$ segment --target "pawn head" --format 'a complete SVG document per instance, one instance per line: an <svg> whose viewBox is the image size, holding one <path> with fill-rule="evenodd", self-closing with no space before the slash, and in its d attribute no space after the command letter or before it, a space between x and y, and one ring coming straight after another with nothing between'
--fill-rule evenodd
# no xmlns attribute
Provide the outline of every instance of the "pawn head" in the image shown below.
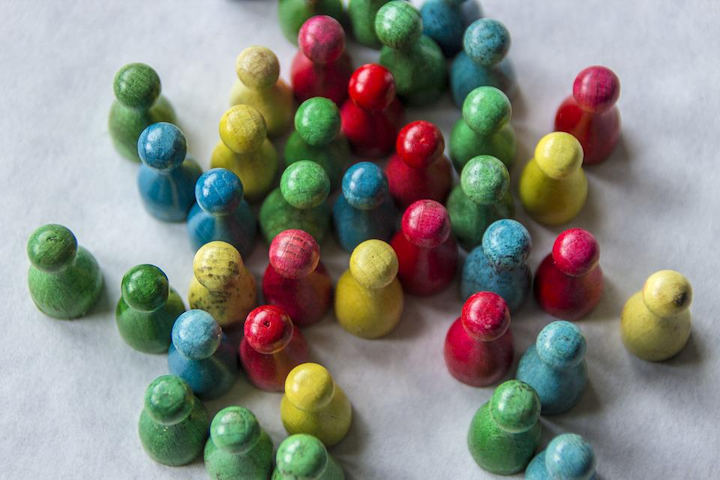
<svg viewBox="0 0 720 480"><path fill-rule="evenodd" d="M352 276L357 282L367 288L375 289L382 288L388 285L396 278L399 266L397 255L389 244L383 241L375 239L363 241L352 252L349 263L349 269Z"/></svg>
<svg viewBox="0 0 720 480"><path fill-rule="evenodd" d="M274 237L270 245L269 252L269 263L277 273L286 278L297 279L305 277L316 270L319 264L320 258L320 249L318 244L312 235L302 230L296 229L290 229L281 232Z"/></svg>
<svg viewBox="0 0 720 480"><path fill-rule="evenodd" d="M186 139L181 130L176 126L170 123L164 122L160 122L151 125L145 128L138 139L138 154L144 164L156 170L165 171L171 170L180 166L185 159L187 151Z"/></svg>
<svg viewBox="0 0 720 480"><path fill-rule="evenodd" d="M383 110L389 106L395 98L395 84L393 76L387 68L377 64L365 64L357 69L350 78L348 89L349 95L353 102L363 109L377 111Z"/></svg>
<svg viewBox="0 0 720 480"><path fill-rule="evenodd" d="M213 241L202 246L196 253L193 260L193 272L196 279L203 286L212 291L221 290L227 285L239 276L244 266L242 257L236 248L230 244L222 241Z"/></svg>
<svg viewBox="0 0 720 480"><path fill-rule="evenodd" d="M415 168L425 168L442 156L445 148L445 143L442 133L438 127L431 123L426 121L416 121L408 124L400 130L396 142L396 150L399 157L408 165Z"/></svg>
<svg viewBox="0 0 720 480"><path fill-rule="evenodd" d="M168 425L176 423L187 417L191 410L194 403L194 399L193 394L190 388L180 377L173 375L164 375L153 380L146 390L144 402L146 412L157 422Z"/></svg>
<svg viewBox="0 0 720 480"><path fill-rule="evenodd" d="M506 55L510 47L511 41L509 32L503 24L499 21L487 18L481 18L472 23L465 31L463 39L464 52L477 64L488 67L499 63Z"/></svg>
<svg viewBox="0 0 720 480"><path fill-rule="evenodd" d="M526 431L534 426L539 419L541 407L538 395L530 385L518 380L510 380L503 383L496 388L491 398L489 407L491 416L500 427L507 431L515 433Z"/></svg>
<svg viewBox="0 0 720 480"><path fill-rule="evenodd" d="M219 346L222 338L222 332L221 328L214 319L211 314L202 310L194 309L182 313L176 320L172 330L172 342L176 349L185 356L194 360L199 360L207 358L213 355Z"/></svg>
<svg viewBox="0 0 720 480"><path fill-rule="evenodd" d="M495 293L491 292L478 292L469 297L466 301L462 309L461 318L462 325L467 333L473 338L483 341L493 341L501 337L508 329L510 325L510 312L504 299Z"/></svg>
<svg viewBox="0 0 720 480"><path fill-rule="evenodd" d="M573 85L573 96L579 106L584 110L589 112L600 113L604 112L612 108L618 99L620 94L620 83L618 78L612 70L602 66L591 66L581 71L577 76Z"/></svg>
<svg viewBox="0 0 720 480"><path fill-rule="evenodd" d="M129 306L135 310L146 312L151 312L161 307L166 303L169 292L169 285L167 277L163 271L156 266L148 264L142 264L131 268L124 276L121 283L121 294L123 299Z"/></svg>
<svg viewBox="0 0 720 480"><path fill-rule="evenodd" d="M423 28L422 18L418 10L408 2L396 0L384 4L378 11L375 18L375 30L379 40L382 44L395 49L404 49L418 42L422 34Z"/></svg>
<svg viewBox="0 0 720 480"><path fill-rule="evenodd" d="M555 265L559 270L568 275L577 276L585 274L598 264L599 256L599 247L597 241L591 233L585 230L578 228L574 228L562 232L555 240L552 251L552 258Z"/></svg>
<svg viewBox="0 0 720 480"><path fill-rule="evenodd" d="M314 161L303 160L294 163L287 167L281 176L280 185L281 194L287 203L296 208L301 209L308 209L316 207L322 204L327 198L330 192L330 181L328 175L322 167Z"/></svg>
<svg viewBox="0 0 720 480"><path fill-rule="evenodd" d="M305 21L298 33L298 44L304 55L309 58L312 62L322 64L333 62L341 56L345 48L345 34L343 28L339 22L330 16L322 15L312 17Z"/></svg>
<svg viewBox="0 0 720 480"><path fill-rule="evenodd" d="M213 443L219 448L234 454L242 454L247 452L257 443L261 436L262 431L258 421L254 414L246 408L239 406L231 406L223 409L217 413L212 421L210 428L210 433Z"/></svg>
<svg viewBox="0 0 720 480"><path fill-rule="evenodd" d="M78 247L76 238L72 232L67 228L61 225L55 224L47 224L36 229L29 238L27 244L27 254L32 265L39 270L47 272L55 272L70 265L74 261Z"/></svg>
<svg viewBox="0 0 720 480"><path fill-rule="evenodd" d="M434 248L444 243L449 237L451 230L450 219L447 211L443 205L435 200L419 200L408 206L402 217L402 231L406 239L410 242L422 248Z"/></svg>
<svg viewBox="0 0 720 480"><path fill-rule="evenodd" d="M228 214L234 212L243 200L243 186L239 178L231 171L221 168L215 168L209 170L201 175L196 183L195 192L196 200L199 206L205 211L214 215L219 215Z"/></svg>
<svg viewBox="0 0 720 480"><path fill-rule="evenodd" d="M296 130L298 134L308 144L314 146L321 146L326 145L333 141L339 133L341 128L341 119L339 111L335 103L330 99L323 97L314 97L307 100L300 105L296 113L294 121Z"/></svg>
<svg viewBox="0 0 720 480"><path fill-rule="evenodd" d="M310 411L314 411L327 405L332 399L335 389L335 384L330 374L325 367L315 363L305 363L295 367L288 375L285 382L285 395L290 402L301 410Z"/></svg>
<svg viewBox="0 0 720 480"><path fill-rule="evenodd" d="M572 323L567 321L554 321L543 328L538 335L536 342L536 347L538 355L543 362L555 368L566 368L578 365L583 360L586 349L586 341L579 328Z"/></svg>
<svg viewBox="0 0 720 480"><path fill-rule="evenodd" d="M520 223L515 220L509 219L502 219L492 223L486 230L482 239L482 246L484 254L492 264L502 267L511 268L521 265L527 260L532 244L530 235L526 228Z"/></svg>
<svg viewBox="0 0 720 480"><path fill-rule="evenodd" d="M325 471L328 459L328 454L326 448L318 438L308 434L294 434L282 441L278 448L276 458L277 470L286 478L308 479L308 480L317 478Z"/></svg>
<svg viewBox="0 0 720 480"><path fill-rule="evenodd" d="M161 87L160 78L152 67L142 63L133 63L124 66L116 73L113 86L115 95L119 102L126 106L133 108L146 109L150 108L160 95Z"/></svg>
<svg viewBox="0 0 720 480"><path fill-rule="evenodd" d="M584 156L582 147L578 140L571 134L563 132L553 132L544 136L538 143L535 149L534 158L539 168L548 176L554 179L561 179L570 175L581 168Z"/></svg>
<svg viewBox="0 0 720 480"><path fill-rule="evenodd" d="M239 154L257 151L265 141L267 136L267 129L265 121L262 115L258 110L251 106L247 105L235 105L226 111L221 118L219 125L219 135L222 142L233 152Z"/></svg>
<svg viewBox="0 0 720 480"><path fill-rule="evenodd" d="M470 159L463 168L460 179L462 191L475 203L479 205L492 205L502 200L507 194L509 188L510 180L509 172L503 163L495 157L487 155L480 155Z"/></svg>
<svg viewBox="0 0 720 480"><path fill-rule="evenodd" d="M686 310L690 305L692 301L692 288L688 279L678 272L671 270L661 270L651 275L646 281L642 290L643 298L645 304L651 312L661 317L666 317L678 314Z"/></svg>
<svg viewBox="0 0 720 480"><path fill-rule="evenodd" d="M277 81L279 77L280 69L278 58L270 49L260 46L250 46L243 50L238 56L236 60L236 73L241 82L247 87L251 89L261 89L273 86Z"/></svg>
<svg viewBox="0 0 720 480"><path fill-rule="evenodd" d="M354 207L363 210L368 210L376 208L386 200L388 192L388 182L382 170L375 164L371 162L359 162L348 169L344 175L342 181L342 191L343 195L349 204Z"/></svg>
<svg viewBox="0 0 720 480"><path fill-rule="evenodd" d="M512 111L511 104L507 96L500 90L491 86L482 86L473 90L468 94L463 103L462 112L463 119L474 132L481 136L488 136L493 134L506 125L510 120Z"/></svg>
<svg viewBox="0 0 720 480"><path fill-rule="evenodd" d="M590 480L593 476L595 472L596 460L592 446L579 435L575 434L567 433L556 436L549 444L546 451L545 462L546 469L552 478L560 478L566 480Z"/></svg>
<svg viewBox="0 0 720 480"><path fill-rule="evenodd" d="M292 337L294 327L290 317L282 308L272 305L264 305L254 309L248 315L244 327L244 337L252 348L257 351L264 354L271 354L282 350L290 341Z"/></svg>

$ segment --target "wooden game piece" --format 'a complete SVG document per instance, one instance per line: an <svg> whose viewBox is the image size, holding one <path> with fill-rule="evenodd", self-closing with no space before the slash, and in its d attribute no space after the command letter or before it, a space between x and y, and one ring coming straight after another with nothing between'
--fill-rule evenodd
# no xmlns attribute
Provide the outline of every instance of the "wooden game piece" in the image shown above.
<svg viewBox="0 0 720 480"><path fill-rule="evenodd" d="M350 98L343 103L341 108L342 126L343 135L347 138L354 153L362 157L381 157L389 154L393 151L396 135L403 122L404 110L402 105L395 95L395 84L391 72L384 67L376 64L365 64L357 69L350 78L348 89Z"/></svg>
<svg viewBox="0 0 720 480"><path fill-rule="evenodd" d="M301 102L314 97L326 97L339 106L344 102L348 94L347 89L349 80L353 70L350 57L345 48L345 33L340 23L332 17L324 15L318 15L308 19L301 27L297 36L299 48L291 64L291 83L296 99Z"/></svg>
<svg viewBox="0 0 720 480"><path fill-rule="evenodd" d="M236 248L226 242L214 241L204 245L196 252L193 262L193 277L191 281L188 296L188 301L191 309L201 309L211 314L220 327L228 331L242 327L247 315L257 304L257 296L255 279L245 266L241 255Z"/></svg>
<svg viewBox="0 0 720 480"><path fill-rule="evenodd" d="M263 430L254 414L246 408L239 406L232 406L221 409L215 416L210 426L210 435L204 448L204 461L206 470L211 480L267 480L273 468L273 444L268 434Z"/></svg>
<svg viewBox="0 0 720 480"><path fill-rule="evenodd" d="M481 406L472 419L468 436L468 445L471 454L478 465L489 472L502 475L510 475L524 470L539 445L541 437L540 410L540 401L532 387L518 380L510 380L503 383L496 388L490 400Z"/></svg>
<svg viewBox="0 0 720 480"><path fill-rule="evenodd" d="M488 227L482 239L482 244L471 251L467 257L463 268L461 280L461 297L466 299L475 292L488 291L498 294L506 301L511 312L516 311L523 303L530 291L532 276L530 269L526 263L531 247L531 240L530 235L523 225L512 219L503 219L495 222Z"/></svg>
<svg viewBox="0 0 720 480"><path fill-rule="evenodd" d="M482 15L477 1L455 0L426 0L420 9L423 22L423 33L433 39L441 49L446 58L454 58L463 48L463 37L467 27Z"/></svg>
<svg viewBox="0 0 720 480"><path fill-rule="evenodd" d="M278 17L281 28L284 35L292 44L296 45L298 41L298 33L302 25L310 18L317 15L328 15L340 21L344 21L345 13L342 0L279 0L278 7Z"/></svg>
<svg viewBox="0 0 720 480"><path fill-rule="evenodd" d="M201 167L187 154L185 137L178 127L165 121L149 125L141 134L138 141L138 154L142 162L138 175L138 188L146 210L156 218L163 221L176 222L185 221L189 211L195 201L194 191L197 180L202 173Z"/></svg>
<svg viewBox="0 0 720 480"><path fill-rule="evenodd" d="M138 151L138 139L142 131L151 124L158 122L166 122L175 123L175 115L172 107L166 98L160 94L161 90L161 84L159 76L150 66L140 63L132 63L124 66L116 73L113 86L116 99L111 106L108 122L109 133L116 149L124 157L139 162Z"/></svg>
<svg viewBox="0 0 720 480"><path fill-rule="evenodd" d="M559 225L569 222L580 212L586 201L588 188L587 179L582 168L583 154L581 145L572 135L562 132L553 132L542 138L536 146L534 156L523 169L519 185L519 196L525 210L535 220L546 225Z"/></svg>
<svg viewBox="0 0 720 480"><path fill-rule="evenodd" d="M570 133L578 139L583 149L585 166L603 162L613 151L618 141L620 133L620 117L618 109L615 104L620 94L620 83L618 78L608 67L598 66L591 66L580 72L575 79L573 87L573 94L564 101L558 109L555 119L555 130Z"/></svg>
<svg viewBox="0 0 720 480"><path fill-rule="evenodd" d="M534 293L539 306L546 312L555 317L571 321L579 320L593 310L600 300L603 292L603 273L598 263L599 257L599 247L594 237L588 231L578 228L563 231L555 240L551 254L547 255L536 271L534 283Z"/></svg>
<svg viewBox="0 0 720 480"><path fill-rule="evenodd" d="M177 318L172 331L172 343L168 352L168 365L170 372L182 378L199 398L205 400L215 399L228 391L236 381L237 359L235 349L211 314L202 310L194 309L183 313Z"/></svg>
<svg viewBox="0 0 720 480"><path fill-rule="evenodd" d="M472 386L479 387L494 384L505 376L512 364L514 354L513 339L510 328L510 313L506 303L499 295L491 292L480 292L471 296L463 306L461 316L456 319L448 330L444 346L444 356L446 365L451 375L461 382Z"/></svg>
<svg viewBox="0 0 720 480"><path fill-rule="evenodd" d="M692 288L688 280L680 273L670 270L661 270L649 276L641 291L636 292L626 303L621 313L621 334L624 345L632 354L646 361L661 361L673 357L685 347L691 332L691 315L689 309L692 299Z"/></svg>
<svg viewBox="0 0 720 480"><path fill-rule="evenodd" d="M277 234L287 229L297 229L305 231L312 235L319 244L328 231L331 213L327 200L330 189L330 181L324 169L318 164L312 161L304 160L289 165L282 175L280 185L266 198L261 207L259 215L261 229L267 242L270 243Z"/></svg>
<svg viewBox="0 0 720 480"><path fill-rule="evenodd" d="M280 77L280 66L277 57L270 49L260 46L252 46L243 50L238 56L236 62L236 71L238 79L233 86L230 97L230 106L243 104L252 106L264 117L268 137L277 137L285 133L290 127L293 116L294 99L292 90Z"/></svg>
<svg viewBox="0 0 720 480"><path fill-rule="evenodd" d="M392 156L385 168L390 193L399 207L404 209L416 201L426 199L437 201L441 203L445 202L452 186L452 175L450 163L444 155L445 142L441 131L434 124L424 121L417 121L407 124L399 133L396 140L396 154Z"/></svg>
<svg viewBox="0 0 720 480"><path fill-rule="evenodd" d="M480 155L470 160L465 166L460 177L460 183L451 192L447 202L447 208L451 223L453 232L461 246L469 251L481 243L482 238L488 226L499 219L511 217L514 215L514 204L509 188L509 174L502 162L493 156Z"/></svg>
<svg viewBox="0 0 720 480"><path fill-rule="evenodd" d="M354 335L369 339L381 337L391 332L400 320L403 308L403 290L397 278L398 267L398 259L392 247L384 241L374 239L365 241L356 247L350 258L349 267L338 280L335 298L335 315L340 325L346 330Z"/></svg>
<svg viewBox="0 0 720 480"><path fill-rule="evenodd" d="M205 407L194 395L187 383L176 375L164 375L155 379L148 387L145 394L144 407L140 415L138 428L140 440L145 451L155 461L166 465L177 466L188 464L200 455L206 440L210 423L209 415Z"/></svg>
<svg viewBox="0 0 720 480"><path fill-rule="evenodd" d="M255 309L248 315L244 328L244 336L239 347L239 355L243 369L251 382L258 388L263 390L280 392L284 391L286 377L293 368L308 361L309 357L307 342L298 328L294 328L291 318L282 308L271 305L264 305Z"/></svg>
<svg viewBox="0 0 720 480"><path fill-rule="evenodd" d="M231 171L241 179L247 201L255 203L261 201L273 187L278 169L278 156L274 146L267 137L267 129L262 114L252 106L246 105L235 105L224 113L219 124L220 141L212 152L210 168L223 168Z"/></svg>
<svg viewBox="0 0 720 480"><path fill-rule="evenodd" d="M538 335L536 343L528 348L521 358L518 366L517 379L523 381L534 388L541 402L543 415L551 415L563 413L569 410L579 402L587 382L587 368L585 360L586 341L579 328L572 323L563 320L553 322L544 327Z"/></svg>
<svg viewBox="0 0 720 480"><path fill-rule="evenodd" d="M338 196L333 208L333 219L339 245L349 253L358 245L367 239L379 239L385 241L389 241L395 231L398 213L388 193L388 183L381 169L372 162L359 162L348 169L343 178L341 195Z"/></svg>
<svg viewBox="0 0 720 480"><path fill-rule="evenodd" d="M180 295L170 286L166 275L161 269L153 265L143 264L131 268L123 277L121 284L121 297L118 301L115 314L116 323L118 331L125 342L136 350L147 353L167 353L171 340L171 331L177 317L186 310Z"/></svg>
<svg viewBox="0 0 720 480"><path fill-rule="evenodd" d="M422 106L436 101L444 91L447 83L447 71L444 58L439 46L429 37L423 34L423 25L421 15L414 6L407 2L395 0L382 5L375 18L375 29L380 42L384 45L381 50L379 63L389 69L394 78L397 94L405 105Z"/></svg>
<svg viewBox="0 0 720 480"><path fill-rule="evenodd" d="M282 398L281 405L281 417L283 425L289 434L305 433L315 436L327 447L337 444L345 437L351 425L352 419L352 407L344 392L334 381L327 369L317 363L304 363L294 368L287 377L285 385L285 393Z"/></svg>
<svg viewBox="0 0 720 480"><path fill-rule="evenodd" d="M375 30L375 20L378 10L390 0L350 0L348 6L348 15L352 28L352 32L356 41L361 44L371 48L377 49L382 47Z"/></svg>
<svg viewBox="0 0 720 480"><path fill-rule="evenodd" d="M271 480L294 480L298 479L311 480L344 480L345 476L342 467L334 457L328 453L326 448L318 438L307 434L296 434L288 437L280 443L276 457L276 467Z"/></svg>
<svg viewBox="0 0 720 480"><path fill-rule="evenodd" d="M419 200L409 206L403 214L401 230L394 235L391 244L398 258L398 277L405 292L421 296L428 296L439 292L446 288L454 278L458 263L458 247L452 234L449 215L443 205L433 200Z"/></svg>
<svg viewBox="0 0 720 480"><path fill-rule="evenodd" d="M28 285L32 300L40 311L49 316L59 319L73 319L85 315L97 302L102 292L103 278L97 262L91 253L82 246L78 246L76 238L68 228L55 224L48 224L37 228L29 238L27 244L27 254L31 264L28 273Z"/></svg>
<svg viewBox="0 0 720 480"><path fill-rule="evenodd" d="M596 480L596 460L592 446L578 434L566 433L554 437L546 449L535 456L526 469L525 480Z"/></svg>

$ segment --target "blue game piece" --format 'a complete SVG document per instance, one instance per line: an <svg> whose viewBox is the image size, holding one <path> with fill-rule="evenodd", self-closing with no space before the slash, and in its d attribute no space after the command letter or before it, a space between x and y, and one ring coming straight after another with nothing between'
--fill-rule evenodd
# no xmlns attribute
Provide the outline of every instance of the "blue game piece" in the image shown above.
<svg viewBox="0 0 720 480"><path fill-rule="evenodd" d="M146 210L159 220L171 222L184 222L194 202L194 185L203 171L192 158L186 155L187 150L185 137L180 129L171 123L159 122L146 127L139 137L137 146L139 158L143 161L138 174L138 188Z"/></svg>
<svg viewBox="0 0 720 480"><path fill-rule="evenodd" d="M570 433L566 433L557 436L551 441L546 449L535 456L526 469L525 476L526 480L593 480L597 479L596 470L596 460L592 446L579 435Z"/></svg>
<svg viewBox="0 0 720 480"><path fill-rule="evenodd" d="M352 252L357 245L368 239L378 239L388 242L396 229L398 213L388 192L388 183L384 173L378 166L370 162L359 162L347 170L342 180L342 193L338 196L333 209L333 217L335 229L340 244L347 252Z"/></svg>
<svg viewBox="0 0 720 480"><path fill-rule="evenodd" d="M234 347L223 333L221 328L209 313L202 310L193 309L183 313L177 319L172 330L172 343L168 352L168 365L171 373L180 377L187 382L195 394L203 400L217 398L229 390L235 381L236 375L237 361Z"/></svg>
<svg viewBox="0 0 720 480"><path fill-rule="evenodd" d="M254 245L257 228L257 221L248 203L243 199L243 186L240 180L235 174L228 170L220 168L214 168L201 175L195 187L196 202L188 217L188 230L193 247L197 250L203 245L212 241L223 241L232 245L237 248L243 258L247 258L250 254Z"/></svg>
<svg viewBox="0 0 720 480"><path fill-rule="evenodd" d="M478 1L454 0L427 0L420 9L423 25L423 33L433 39L440 47L445 57L452 58L463 49L463 35L465 30L472 22L481 17L481 10Z"/></svg>
<svg viewBox="0 0 720 480"><path fill-rule="evenodd" d="M577 404L584 390L587 380L587 367L584 358L586 347L586 341L579 328L569 321L555 321L543 328L539 334L535 345L531 345L523 355L518 365L517 378L532 386L537 391L542 407L542 414L547 415L557 414L565 412Z"/></svg>
<svg viewBox="0 0 720 480"><path fill-rule="evenodd" d="M520 223L511 219L502 219L491 224L484 233L481 245L472 250L466 259L461 278L461 293L463 300L480 291L489 291L500 295L506 302L511 312L517 310L522 304L530 291L531 279L531 271L526 263L531 247L531 237L526 228Z"/></svg>

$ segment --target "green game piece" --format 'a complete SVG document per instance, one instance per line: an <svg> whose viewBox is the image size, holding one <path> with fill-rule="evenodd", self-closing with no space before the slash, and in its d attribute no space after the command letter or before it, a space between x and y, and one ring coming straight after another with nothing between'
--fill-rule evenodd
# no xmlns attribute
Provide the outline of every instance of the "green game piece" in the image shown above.
<svg viewBox="0 0 720 480"><path fill-rule="evenodd" d="M28 239L27 252L31 264L28 274L28 284L31 296L38 309L47 315L60 319L71 319L80 317L87 313L97 301L102 291L103 279L98 264L91 253L77 244L76 238L72 232L62 225L48 224L37 229Z"/></svg>
<svg viewBox="0 0 720 480"><path fill-rule="evenodd" d="M303 23L312 16L321 15L327 15L333 17L341 23L345 23L345 13L342 0L279 0L278 7L278 19L284 36L292 43L297 46L298 37L298 33Z"/></svg>
<svg viewBox="0 0 720 480"><path fill-rule="evenodd" d="M276 467L271 480L341 480L345 478L343 470L339 463L328 453L326 448L318 438L308 434L297 434L287 437L278 448L276 459Z"/></svg>
<svg viewBox="0 0 720 480"><path fill-rule="evenodd" d="M118 301L116 309L116 324L120 334L127 344L139 351L147 353L167 353L171 340L171 332L176 318L186 309L181 298L176 291L169 286L167 277L163 271L154 265L144 264L133 267L124 275L121 285L121 297Z"/></svg>
<svg viewBox="0 0 720 480"><path fill-rule="evenodd" d="M377 13L382 6L390 0L350 0L348 7L348 14L354 36L357 41L362 44L375 49L379 48L381 45L375 30L375 18Z"/></svg>
<svg viewBox="0 0 720 480"><path fill-rule="evenodd" d="M139 436L146 453L157 462L172 466L184 465L194 460L202 451L208 436L209 418L206 408L193 394L190 388L181 378L174 375L166 375L156 378L146 389L144 406L139 419Z"/></svg>

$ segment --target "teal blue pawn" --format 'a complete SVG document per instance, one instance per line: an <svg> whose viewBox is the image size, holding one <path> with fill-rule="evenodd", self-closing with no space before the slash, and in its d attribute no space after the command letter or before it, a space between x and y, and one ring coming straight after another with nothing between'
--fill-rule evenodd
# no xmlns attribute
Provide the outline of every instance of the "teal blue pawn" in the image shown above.
<svg viewBox="0 0 720 480"><path fill-rule="evenodd" d="M541 402L543 415L552 415L566 412L578 403L587 383L587 368L585 360L586 341L579 328L569 321L554 321L542 329L537 338L535 345L531 345L523 355L518 365L517 378L531 385L537 392Z"/></svg>
<svg viewBox="0 0 720 480"><path fill-rule="evenodd" d="M525 480L593 480L597 479L596 470L596 459L592 446L579 435L570 433L557 435L550 443L546 449L535 456L525 471Z"/></svg>
<svg viewBox="0 0 720 480"><path fill-rule="evenodd" d="M427 0L420 9L423 25L423 33L433 39L441 49L446 58L452 58L463 49L463 35L466 27L481 16L481 10L477 1L455 0Z"/></svg>
<svg viewBox="0 0 720 480"><path fill-rule="evenodd" d="M276 467L271 480L344 480L345 476L342 468L338 462L328 453L326 448L320 440L310 434L296 434L288 437L279 445L276 457Z"/></svg>

